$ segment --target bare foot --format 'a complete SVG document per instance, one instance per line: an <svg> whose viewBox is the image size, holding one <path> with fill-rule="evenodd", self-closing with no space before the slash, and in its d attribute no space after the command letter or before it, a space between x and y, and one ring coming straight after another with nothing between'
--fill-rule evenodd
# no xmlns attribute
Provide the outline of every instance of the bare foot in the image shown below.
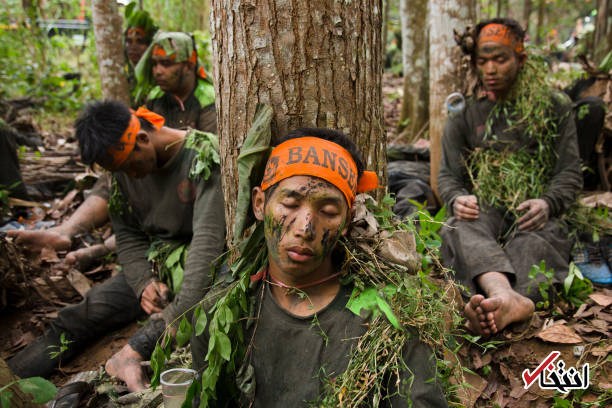
<svg viewBox="0 0 612 408"><path fill-rule="evenodd" d="M103 244L99 244L79 249L68 253L65 258L65 262L71 265L75 265L78 269L83 270L88 268L94 261L107 255L111 251Z"/></svg>
<svg viewBox="0 0 612 408"><path fill-rule="evenodd" d="M500 331L508 325L515 322L519 322L528 319L533 313L535 309L534 303L529 299L512 290L502 290L498 292L492 293L490 297L479 302L485 318L481 320L486 323L482 331L484 335L494 334Z"/></svg>
<svg viewBox="0 0 612 408"><path fill-rule="evenodd" d="M44 248L51 248L57 251L69 250L71 246L71 238L60 229L52 228L48 230L40 230L32 231L20 230L8 231L7 236L15 238L15 242L19 245L23 245L27 249L34 252L38 252Z"/></svg>
<svg viewBox="0 0 612 408"><path fill-rule="evenodd" d="M471 297L469 301L464 308L464 313L469 322L466 323L466 327L473 332L480 334L485 334L484 331L488 326L489 324L486 319L485 313L481 306L481 304L485 299L483 295L478 294Z"/></svg>
<svg viewBox="0 0 612 408"><path fill-rule="evenodd" d="M139 353L134 350L128 343L105 363L105 369L108 374L125 382L128 388L131 392L140 391L146 389L148 385L141 366L142 358Z"/></svg>

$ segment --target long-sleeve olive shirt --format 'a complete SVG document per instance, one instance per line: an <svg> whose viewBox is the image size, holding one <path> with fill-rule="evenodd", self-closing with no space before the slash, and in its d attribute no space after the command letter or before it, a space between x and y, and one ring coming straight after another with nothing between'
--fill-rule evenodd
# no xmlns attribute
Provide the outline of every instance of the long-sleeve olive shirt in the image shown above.
<svg viewBox="0 0 612 408"><path fill-rule="evenodd" d="M132 208L129 211L125 206L121 215L110 215L116 236L119 260L127 281L139 298L153 276L152 267L146 255L153 237L162 239L190 241L181 289L172 302L163 311L164 320L169 323L201 299L211 284L210 273L210 263L221 254L224 248L225 234L224 202L222 193L219 167L215 166L207 181L200 177L193 179L189 177L190 168L197 152L184 146L161 168L141 179L128 178L124 173L114 173L124 200Z"/></svg>
<svg viewBox="0 0 612 408"><path fill-rule="evenodd" d="M462 195L471 194L472 187L464 162L475 148L494 148L499 150L506 149L514 151L524 147L528 152L537 153L538 142L527 136L518 128L509 128L503 112L493 121L491 129L496 138L490 137L485 141L486 122L496 103L485 96L471 101L462 112L450 118L447 122L442 141L442 160L439 173L438 186L441 197L451 212L454 199ZM559 92L552 92L553 114L557 121L557 136L553 139L556 162L547 190L542 197L531 197L544 199L549 204L551 217L559 216L571 206L582 186L582 181L575 123L569 99Z"/></svg>

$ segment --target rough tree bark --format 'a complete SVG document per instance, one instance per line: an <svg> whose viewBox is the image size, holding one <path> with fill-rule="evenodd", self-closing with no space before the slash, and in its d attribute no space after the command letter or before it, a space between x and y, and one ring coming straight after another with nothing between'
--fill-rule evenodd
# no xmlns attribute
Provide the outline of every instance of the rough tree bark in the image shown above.
<svg viewBox="0 0 612 408"><path fill-rule="evenodd" d="M236 160L254 115L256 103L270 104L274 111L272 138L278 138L288 131L302 126L335 128L347 133L360 147L369 170L377 171L382 182L386 181L385 137L383 127L381 87L382 77L382 49L381 44L382 0L356 0L344 2L332 0L313 0L305 2L294 2L287 0L212 0L211 5L211 34L221 163L228 230L228 242L232 241L231 226L234 220L238 178Z"/></svg>
<svg viewBox="0 0 612 408"><path fill-rule="evenodd" d="M404 84L403 98L398 131L404 130L404 134L411 140L422 130L428 120L429 95L428 72L428 54L429 56L427 18L428 0L400 0L400 12L402 36L402 53ZM406 126L400 126L407 121Z"/></svg>
<svg viewBox="0 0 612 408"><path fill-rule="evenodd" d="M530 19L530 18L532 10L532 0L524 0L523 11L523 27L527 33L528 31L529 33Z"/></svg>
<svg viewBox="0 0 612 408"><path fill-rule="evenodd" d="M95 40L102 94L105 99L114 99L122 101L129 105L130 103L130 96L124 66L125 62L123 49L122 24L122 19L118 13L116 1L92 0L92 9Z"/></svg>
<svg viewBox="0 0 612 408"><path fill-rule="evenodd" d="M429 84L429 115L430 121L429 130L431 145L430 149L431 159L431 184L435 194L439 198L437 186L438 173L441 159L441 139L447 116L447 109L445 105L446 98L450 93L459 91L463 88L462 84L463 80L459 74L460 70L461 52L454 41L453 28L462 31L468 24L474 24L475 10L471 8L469 0L430 0L429 15L429 31L430 35L429 50L430 77Z"/></svg>
<svg viewBox="0 0 612 408"><path fill-rule="evenodd" d="M598 0L597 6L598 10L596 19L594 36L593 41L593 59L598 62L610 51L607 40L609 9L610 0Z"/></svg>

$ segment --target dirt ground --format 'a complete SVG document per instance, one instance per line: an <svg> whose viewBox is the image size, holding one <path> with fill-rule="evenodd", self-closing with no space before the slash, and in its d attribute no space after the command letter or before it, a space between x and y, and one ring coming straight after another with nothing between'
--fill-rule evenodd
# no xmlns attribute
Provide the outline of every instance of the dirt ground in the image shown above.
<svg viewBox="0 0 612 408"><path fill-rule="evenodd" d="M612 407L612 365L610 332L612 320L612 290L597 287L585 304L579 307L560 303L551 310L538 312L530 322L508 328L486 342L467 335L457 336L457 355L466 375L463 381L471 385L460 397L464 406L491 407L558 407L587 406ZM22 282L11 288L2 285L0 316L0 356L6 360L43 332L46 324L56 316L61 307L80 301L84 289L99 284L116 272L116 258L112 256L86 270L70 272L62 262L65 252L45 251L39 256L21 255L19 259L30 268L28 295L24 299ZM78 147L69 129L51 131L39 128L46 146L40 158L30 148L24 153L22 169L26 183L44 185L39 200L49 204L34 211L34 216L21 222L48 221L60 222L71 214L83 200L83 186L70 180L82 179L87 170L73 160ZM551 390L542 390L535 384L528 389L523 386L522 374L525 369L533 370L553 351L559 351L567 367L582 367L585 362L590 365L590 387L586 390L575 390L567 394ZM99 339L74 360L64 364L52 380L56 385L64 384L74 373L99 369L114 352L119 350L140 326L135 322L126 327ZM385 73L383 90L385 123L389 142L400 143L395 128L398 121L401 102L402 79ZM73 248L100 242L110 234L110 225L106 225L93 233L77 238Z"/></svg>

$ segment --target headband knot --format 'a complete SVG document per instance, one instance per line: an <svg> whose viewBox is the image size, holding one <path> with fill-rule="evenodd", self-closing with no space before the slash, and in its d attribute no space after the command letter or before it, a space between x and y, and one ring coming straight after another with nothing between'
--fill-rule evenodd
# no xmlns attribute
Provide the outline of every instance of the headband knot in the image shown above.
<svg viewBox="0 0 612 408"><path fill-rule="evenodd" d="M269 157L262 182L261 187L264 191L273 185L291 176L304 175L318 177L327 181L339 189L345 197L350 208L353 203L357 192L363 192L372 190L378 187L377 173L365 171L359 179L356 165L350 153L340 145L317 137L303 137L288 140L275 147Z"/></svg>

